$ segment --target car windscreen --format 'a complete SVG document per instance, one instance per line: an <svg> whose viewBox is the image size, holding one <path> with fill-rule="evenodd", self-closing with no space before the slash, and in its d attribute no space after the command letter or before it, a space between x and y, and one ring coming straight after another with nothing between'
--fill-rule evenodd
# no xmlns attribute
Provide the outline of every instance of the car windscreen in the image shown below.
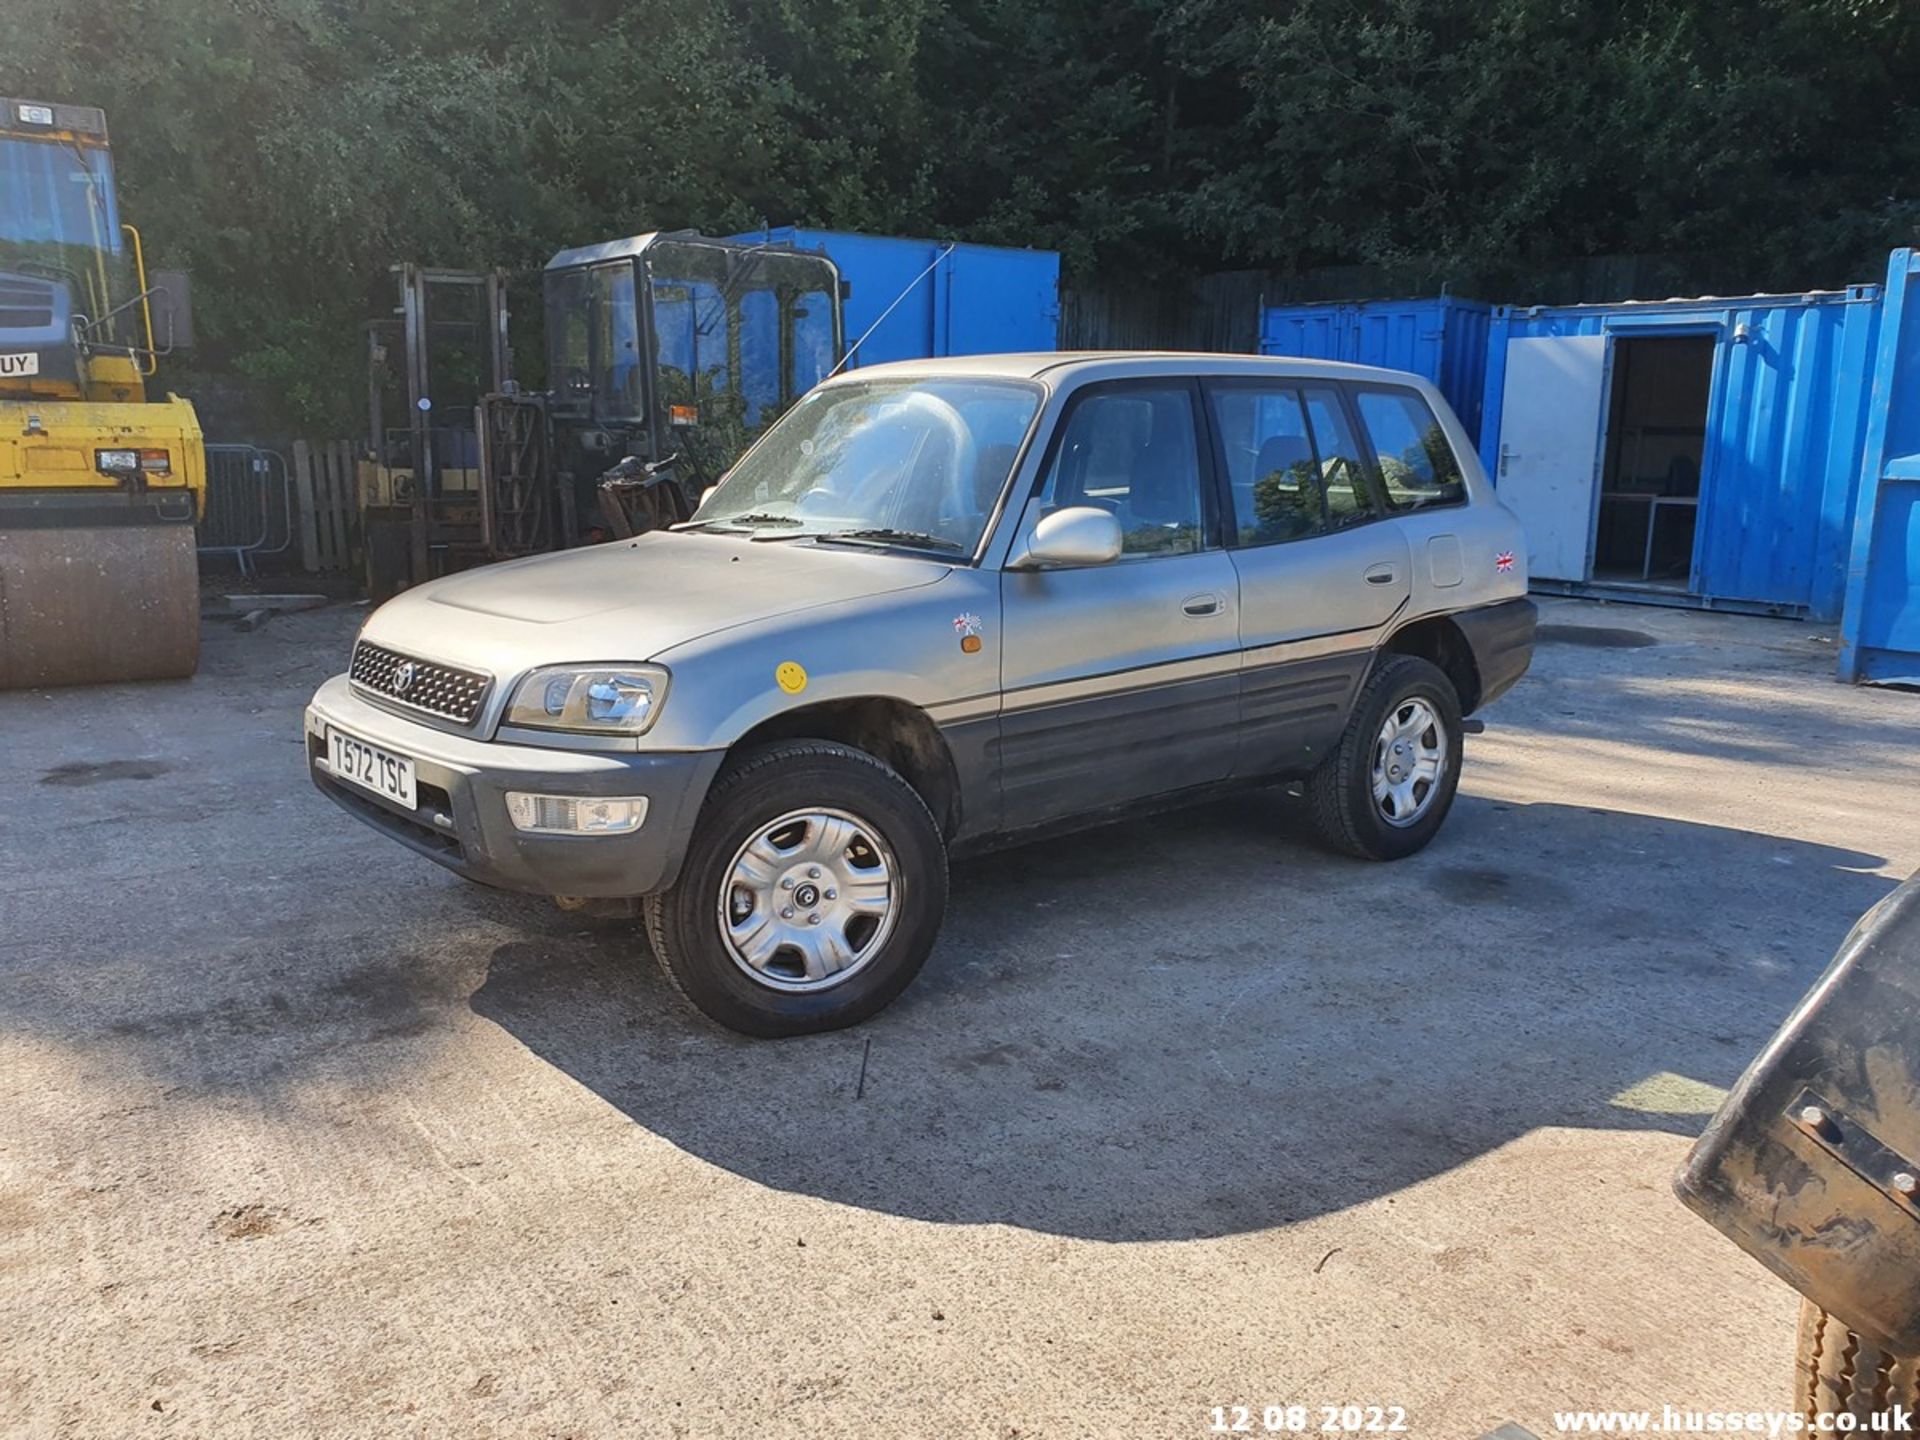
<svg viewBox="0 0 1920 1440"><path fill-rule="evenodd" d="M1039 387L1023 382L972 378L933 378L842 383L815 389L786 414L705 499L692 522L696 528L741 529L771 538L844 537L965 555L976 550L1042 400Z"/></svg>

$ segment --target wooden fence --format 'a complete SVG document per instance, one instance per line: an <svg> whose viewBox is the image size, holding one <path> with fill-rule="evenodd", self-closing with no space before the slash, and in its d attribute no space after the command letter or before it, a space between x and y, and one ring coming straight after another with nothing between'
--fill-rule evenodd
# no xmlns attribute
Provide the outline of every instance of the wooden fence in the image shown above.
<svg viewBox="0 0 1920 1440"><path fill-rule="evenodd" d="M354 570L360 563L361 540L357 486L357 448L353 441L309 442L301 439L293 444L294 480L302 568L311 573Z"/></svg>

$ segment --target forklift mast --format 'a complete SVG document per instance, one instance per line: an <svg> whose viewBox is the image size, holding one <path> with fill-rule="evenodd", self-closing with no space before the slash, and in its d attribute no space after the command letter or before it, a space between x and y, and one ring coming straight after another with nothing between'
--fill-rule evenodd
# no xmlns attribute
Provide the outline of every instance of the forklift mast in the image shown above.
<svg viewBox="0 0 1920 1440"><path fill-rule="evenodd" d="M368 423L367 458L360 467L359 482L369 593L378 599L435 576L543 546L503 547L501 533L511 533L484 481L483 447L478 430L486 395L512 390L505 271L459 271L403 264L392 267L396 301L388 314L367 323Z"/></svg>

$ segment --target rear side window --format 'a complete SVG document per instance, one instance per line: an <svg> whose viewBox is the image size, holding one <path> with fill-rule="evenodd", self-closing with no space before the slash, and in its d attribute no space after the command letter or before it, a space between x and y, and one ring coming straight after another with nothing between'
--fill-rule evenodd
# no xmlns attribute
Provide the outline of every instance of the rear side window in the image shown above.
<svg viewBox="0 0 1920 1440"><path fill-rule="evenodd" d="M1375 517L1363 455L1336 390L1327 385L1211 380L1206 387L1233 505L1237 544L1253 546L1303 539Z"/></svg>
<svg viewBox="0 0 1920 1440"><path fill-rule="evenodd" d="M1362 389L1356 392L1356 403L1376 459L1390 508L1401 511L1463 502L1467 496L1459 464L1434 412L1421 396L1411 391Z"/></svg>
<svg viewBox="0 0 1920 1440"><path fill-rule="evenodd" d="M1316 445L1322 475L1329 528L1337 529L1375 517L1370 488L1361 459L1362 452L1353 434L1337 392L1329 387L1308 386L1302 392Z"/></svg>
<svg viewBox="0 0 1920 1440"><path fill-rule="evenodd" d="M1288 541L1319 533L1325 528L1325 507L1317 476L1313 443L1299 393L1291 387L1209 386L1208 396L1221 437L1239 544L1255 545Z"/></svg>

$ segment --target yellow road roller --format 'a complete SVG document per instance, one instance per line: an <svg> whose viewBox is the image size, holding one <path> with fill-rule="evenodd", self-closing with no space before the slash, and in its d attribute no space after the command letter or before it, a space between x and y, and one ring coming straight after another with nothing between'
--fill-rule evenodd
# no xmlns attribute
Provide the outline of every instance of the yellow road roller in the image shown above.
<svg viewBox="0 0 1920 1440"><path fill-rule="evenodd" d="M184 677L198 664L198 582L194 527L205 499L205 453L194 407L180 397L150 398L149 383L190 315L183 276L148 281L139 233L120 219L104 113L93 107L0 98L0 689Z"/></svg>

